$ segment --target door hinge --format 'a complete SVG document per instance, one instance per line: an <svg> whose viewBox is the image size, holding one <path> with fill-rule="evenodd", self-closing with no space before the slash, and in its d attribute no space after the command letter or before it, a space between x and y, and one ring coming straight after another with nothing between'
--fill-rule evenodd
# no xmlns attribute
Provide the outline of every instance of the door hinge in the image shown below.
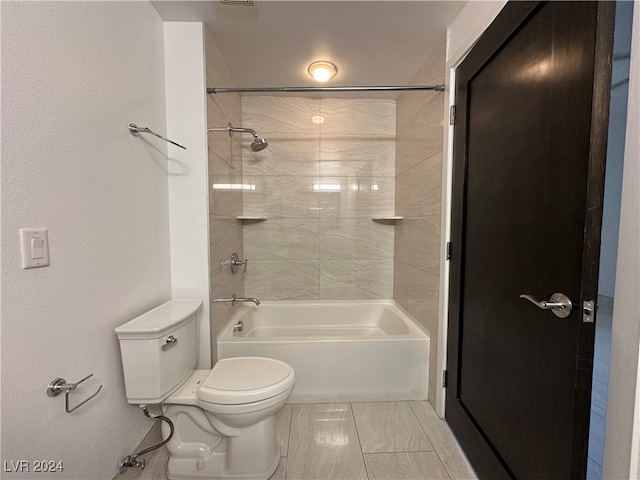
<svg viewBox="0 0 640 480"><path fill-rule="evenodd" d="M451 260L452 247L452 243L451 242L447 242L446 247L446 260Z"/></svg>
<svg viewBox="0 0 640 480"><path fill-rule="evenodd" d="M443 370L442 375L442 386L443 388L447 388L448 386L448 372L447 370Z"/></svg>
<svg viewBox="0 0 640 480"><path fill-rule="evenodd" d="M451 105L450 108L450 125L455 125L456 115L456 105Z"/></svg>

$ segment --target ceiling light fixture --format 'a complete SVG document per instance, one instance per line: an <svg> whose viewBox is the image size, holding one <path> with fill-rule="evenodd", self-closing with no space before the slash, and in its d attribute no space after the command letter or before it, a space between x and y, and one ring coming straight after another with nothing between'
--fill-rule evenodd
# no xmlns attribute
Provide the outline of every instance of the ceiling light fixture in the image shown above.
<svg viewBox="0 0 640 480"><path fill-rule="evenodd" d="M337 73L337 67L333 63L326 61L318 61L310 64L308 68L308 72L316 81L321 82L325 82L329 80L334 77Z"/></svg>

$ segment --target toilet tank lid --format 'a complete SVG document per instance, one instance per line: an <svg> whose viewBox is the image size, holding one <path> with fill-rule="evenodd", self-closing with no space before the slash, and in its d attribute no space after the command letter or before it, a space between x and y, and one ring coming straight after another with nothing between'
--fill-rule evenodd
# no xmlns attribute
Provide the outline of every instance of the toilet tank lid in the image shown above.
<svg viewBox="0 0 640 480"><path fill-rule="evenodd" d="M168 330L179 326L191 317L201 308L202 301L197 299L178 299L169 301L139 316L116 328L115 331L119 339L140 337L142 335L154 337L161 335Z"/></svg>

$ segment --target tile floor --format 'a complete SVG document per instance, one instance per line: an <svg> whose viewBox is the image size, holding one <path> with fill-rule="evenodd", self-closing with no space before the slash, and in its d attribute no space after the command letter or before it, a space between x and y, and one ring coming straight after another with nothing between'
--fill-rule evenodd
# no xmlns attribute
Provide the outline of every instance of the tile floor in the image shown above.
<svg viewBox="0 0 640 480"><path fill-rule="evenodd" d="M438 417L428 402L420 401L403 402L297 404L287 405L277 414L277 433L281 448L282 460L270 480L399 480L438 479L451 480L476 479L475 475L445 422ZM164 447L152 457L138 480L164 480L168 453Z"/></svg>

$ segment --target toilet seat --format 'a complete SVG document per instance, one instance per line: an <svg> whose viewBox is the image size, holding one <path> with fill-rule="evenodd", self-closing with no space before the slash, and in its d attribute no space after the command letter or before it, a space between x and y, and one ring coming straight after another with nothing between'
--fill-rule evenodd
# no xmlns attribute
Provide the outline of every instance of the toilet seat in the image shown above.
<svg viewBox="0 0 640 480"><path fill-rule="evenodd" d="M205 380L198 389L197 396L200 404L237 405L262 402L290 390L295 382L295 372L291 366L281 361L269 358L255 357L235 357L218 360Z"/></svg>

